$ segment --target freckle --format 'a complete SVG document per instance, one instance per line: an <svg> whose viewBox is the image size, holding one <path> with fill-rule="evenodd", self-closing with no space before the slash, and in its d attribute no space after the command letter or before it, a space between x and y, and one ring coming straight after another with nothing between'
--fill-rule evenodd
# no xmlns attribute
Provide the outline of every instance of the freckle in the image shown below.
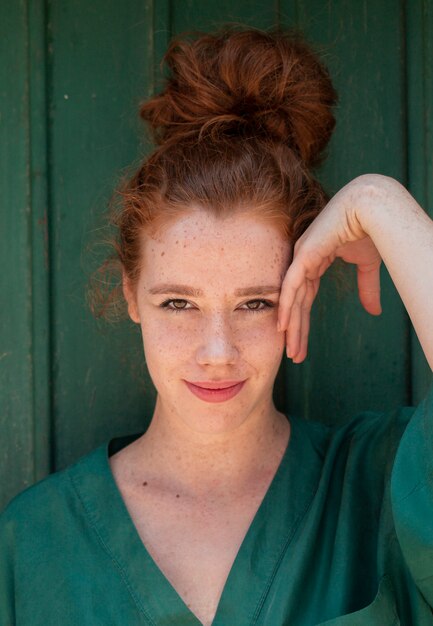
<svg viewBox="0 0 433 626"><path fill-rule="evenodd" d="M179 243L177 239L175 243L178 244Z"/></svg>
<svg viewBox="0 0 433 626"><path fill-rule="evenodd" d="M179 494L176 494L176 498L179 498L180 497Z"/></svg>
<svg viewBox="0 0 433 626"><path fill-rule="evenodd" d="M143 486L147 486L148 485L147 481L144 481L143 484Z"/></svg>
<svg viewBox="0 0 433 626"><path fill-rule="evenodd" d="M163 252L162 251L161 256L164 256L165 254L165 252Z"/></svg>

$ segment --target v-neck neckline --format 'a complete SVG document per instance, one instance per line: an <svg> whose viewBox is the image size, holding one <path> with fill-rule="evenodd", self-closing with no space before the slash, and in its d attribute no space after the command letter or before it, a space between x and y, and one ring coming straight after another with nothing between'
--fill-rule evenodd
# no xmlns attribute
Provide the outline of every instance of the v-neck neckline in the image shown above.
<svg viewBox="0 0 433 626"><path fill-rule="evenodd" d="M248 625L255 624L282 558L296 531L311 501L317 485L317 472L306 469L311 465L306 459L311 458L308 448L308 436L301 424L302 419L290 416L291 431L289 442L273 478L244 537L226 580L213 621L211 626L224 626L237 623ZM173 626L198 626L202 624L186 604L151 556L141 538L115 481L109 461L110 450L123 448L142 435L113 439L101 446L70 468L71 477L88 517L104 549L109 553L137 606L149 624ZM248 597L248 603L242 602L242 597Z"/></svg>

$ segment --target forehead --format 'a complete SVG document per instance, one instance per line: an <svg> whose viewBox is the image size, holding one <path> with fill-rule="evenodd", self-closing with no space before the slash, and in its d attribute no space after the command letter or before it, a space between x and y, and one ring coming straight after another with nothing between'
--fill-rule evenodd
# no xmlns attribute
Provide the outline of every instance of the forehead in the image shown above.
<svg viewBox="0 0 433 626"><path fill-rule="evenodd" d="M233 285L238 287L271 280L281 281L288 266L291 251L289 243L273 224L244 213L224 218L215 217L204 211L197 210L189 212L170 224L161 232L153 237L145 236L143 240L143 273L146 283L162 280L176 281L197 287Z"/></svg>

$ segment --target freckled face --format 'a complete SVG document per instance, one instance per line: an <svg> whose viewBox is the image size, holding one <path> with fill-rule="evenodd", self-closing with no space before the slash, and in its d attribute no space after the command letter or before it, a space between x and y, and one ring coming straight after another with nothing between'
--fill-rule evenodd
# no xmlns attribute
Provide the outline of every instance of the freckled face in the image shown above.
<svg viewBox="0 0 433 626"><path fill-rule="evenodd" d="M281 284L290 260L290 246L274 225L245 214L223 219L214 218L204 211L195 210L188 213L170 225L157 238L143 237L143 266L132 306L129 298L131 318L141 324L145 356L150 375L158 392L157 408L159 417L166 415L199 432L224 432L237 427L246 420L273 412L272 389L284 348L284 333L277 333L277 309ZM242 388L234 397L219 402L210 402L192 393L189 382L244 381ZM191 292L163 285L182 285L191 288ZM266 293L260 291L270 287Z"/></svg>

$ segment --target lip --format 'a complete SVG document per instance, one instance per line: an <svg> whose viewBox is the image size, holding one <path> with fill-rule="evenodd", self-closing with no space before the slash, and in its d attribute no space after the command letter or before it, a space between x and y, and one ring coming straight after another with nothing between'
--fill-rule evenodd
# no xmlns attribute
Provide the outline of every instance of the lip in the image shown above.
<svg viewBox="0 0 433 626"><path fill-rule="evenodd" d="M234 397L240 392L246 381L221 381L191 382L185 380L186 385L193 394L203 400L209 402L221 402L226 401Z"/></svg>

